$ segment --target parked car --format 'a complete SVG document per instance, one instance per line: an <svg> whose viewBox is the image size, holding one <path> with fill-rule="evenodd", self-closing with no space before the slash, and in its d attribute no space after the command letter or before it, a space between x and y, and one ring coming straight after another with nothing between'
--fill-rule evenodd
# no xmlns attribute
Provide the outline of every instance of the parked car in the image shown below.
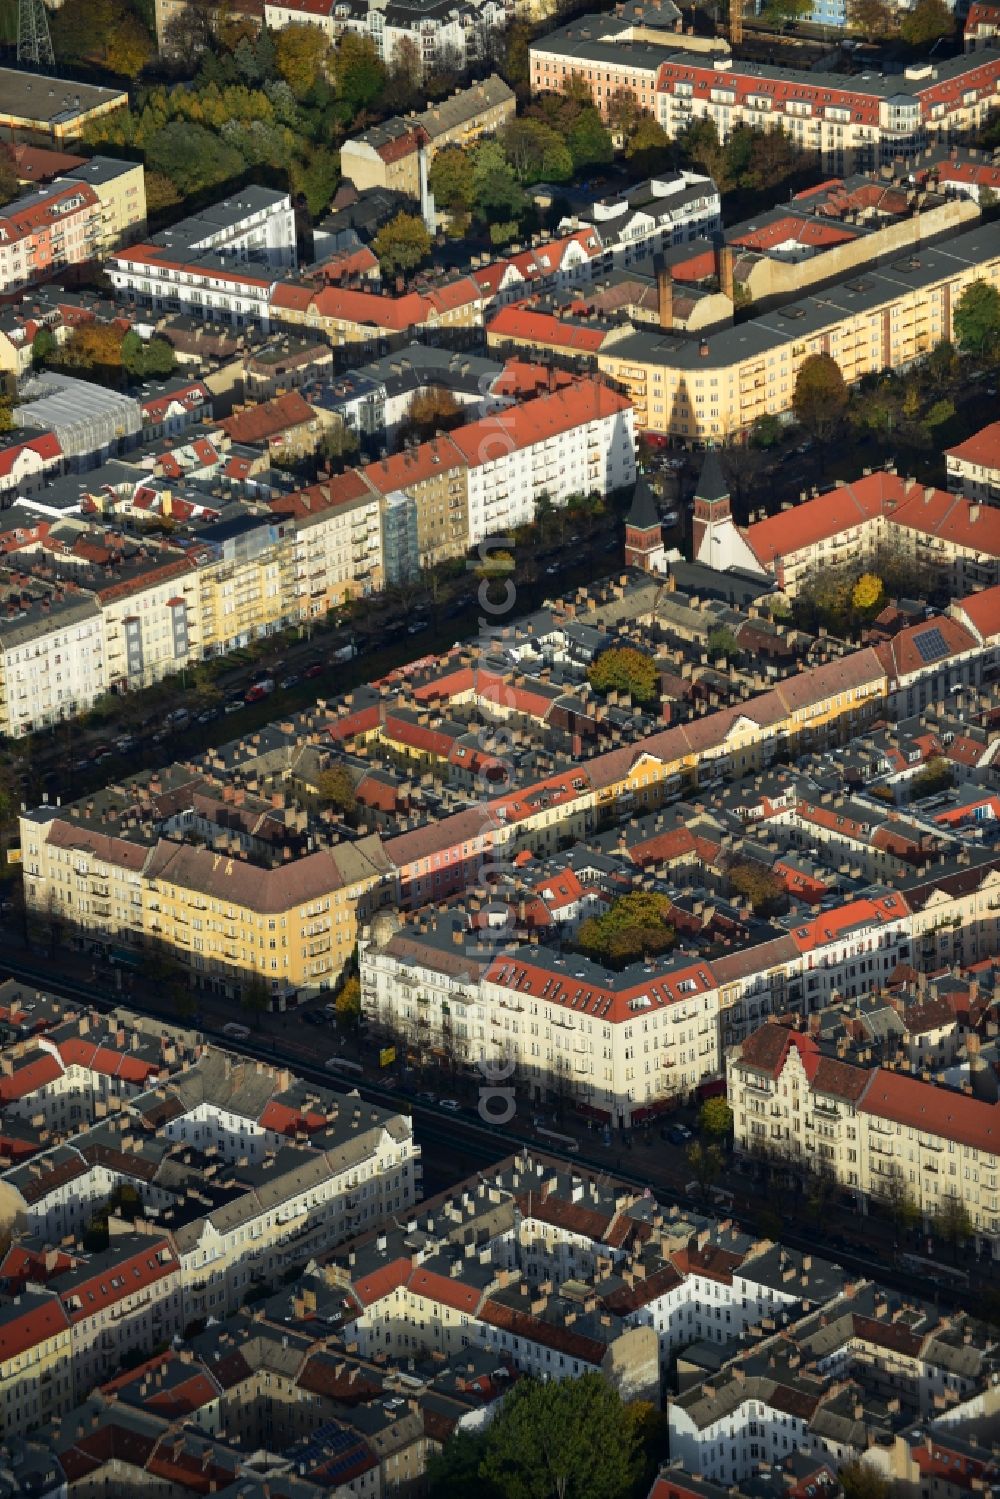
<svg viewBox="0 0 1000 1499"><path fill-rule="evenodd" d="M240 697L230 699L225 703L223 712L227 715L241 710L245 705L244 699Z"/></svg>
<svg viewBox="0 0 1000 1499"><path fill-rule="evenodd" d="M319 662L315 662L308 666L303 673L304 679L313 679L321 675L324 669L323 663Z"/></svg>
<svg viewBox="0 0 1000 1499"><path fill-rule="evenodd" d="M668 1142L676 1146L685 1146L693 1137L691 1130L681 1124L674 1124L667 1129L666 1136Z"/></svg>
<svg viewBox="0 0 1000 1499"><path fill-rule="evenodd" d="M429 621L422 619L416 619L410 623L407 627L406 633L411 636L421 633L429 628Z"/></svg>
<svg viewBox="0 0 1000 1499"><path fill-rule="evenodd" d="M293 672L282 678L279 684L280 690L287 690L299 683L300 679L298 674Z"/></svg>
<svg viewBox="0 0 1000 1499"><path fill-rule="evenodd" d="M444 1111L455 1114L459 1113L461 1106L456 1100L446 1098L439 1101L439 1107Z"/></svg>
<svg viewBox="0 0 1000 1499"><path fill-rule="evenodd" d="M273 692L275 684L273 678L267 677L253 684L247 691L245 695L245 702L248 704L263 700Z"/></svg>
<svg viewBox="0 0 1000 1499"><path fill-rule="evenodd" d="M669 510L663 517L663 523L668 526L673 526L679 523L680 519L680 515L678 511L674 510Z"/></svg>

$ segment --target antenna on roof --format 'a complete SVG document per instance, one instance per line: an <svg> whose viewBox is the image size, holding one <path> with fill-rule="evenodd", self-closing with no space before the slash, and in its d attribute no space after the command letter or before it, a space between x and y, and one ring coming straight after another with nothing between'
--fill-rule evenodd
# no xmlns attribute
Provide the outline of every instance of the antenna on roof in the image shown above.
<svg viewBox="0 0 1000 1499"><path fill-rule="evenodd" d="M43 0L18 0L17 61L19 65L54 69L55 63L47 13Z"/></svg>

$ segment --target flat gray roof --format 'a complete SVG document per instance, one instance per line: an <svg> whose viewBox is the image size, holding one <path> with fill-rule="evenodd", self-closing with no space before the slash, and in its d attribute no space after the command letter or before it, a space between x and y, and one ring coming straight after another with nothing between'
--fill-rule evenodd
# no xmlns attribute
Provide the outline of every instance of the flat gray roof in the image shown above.
<svg viewBox="0 0 1000 1499"><path fill-rule="evenodd" d="M11 116L52 124L65 122L105 105L117 102L127 106L128 94L122 90L30 73L10 68L0 68L0 117Z"/></svg>

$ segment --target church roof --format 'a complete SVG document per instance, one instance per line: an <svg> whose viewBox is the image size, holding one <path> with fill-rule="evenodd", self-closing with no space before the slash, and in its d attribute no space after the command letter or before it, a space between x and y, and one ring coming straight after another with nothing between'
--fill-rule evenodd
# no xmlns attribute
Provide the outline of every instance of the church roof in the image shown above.
<svg viewBox="0 0 1000 1499"><path fill-rule="evenodd" d="M639 530L660 530L660 522L657 501L648 480L644 474L640 474L635 489L632 504L625 523L630 527Z"/></svg>
<svg viewBox="0 0 1000 1499"><path fill-rule="evenodd" d="M718 453L715 449L709 449L706 454L701 473L695 492L696 497L706 501L717 501L728 497L730 492L724 476Z"/></svg>

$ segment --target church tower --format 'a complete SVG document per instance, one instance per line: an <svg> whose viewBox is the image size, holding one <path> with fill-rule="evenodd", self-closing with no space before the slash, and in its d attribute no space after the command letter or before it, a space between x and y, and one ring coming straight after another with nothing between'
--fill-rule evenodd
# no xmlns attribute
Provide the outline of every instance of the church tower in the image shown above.
<svg viewBox="0 0 1000 1499"><path fill-rule="evenodd" d="M651 572L664 570L665 562L662 529L656 498L645 476L640 473L635 489L632 505L626 519L625 552L625 565Z"/></svg>
<svg viewBox="0 0 1000 1499"><path fill-rule="evenodd" d="M715 559L708 555L714 528L732 521L730 496L717 452L710 448L706 454L694 499L692 542L692 557L714 567L724 565L721 558Z"/></svg>

